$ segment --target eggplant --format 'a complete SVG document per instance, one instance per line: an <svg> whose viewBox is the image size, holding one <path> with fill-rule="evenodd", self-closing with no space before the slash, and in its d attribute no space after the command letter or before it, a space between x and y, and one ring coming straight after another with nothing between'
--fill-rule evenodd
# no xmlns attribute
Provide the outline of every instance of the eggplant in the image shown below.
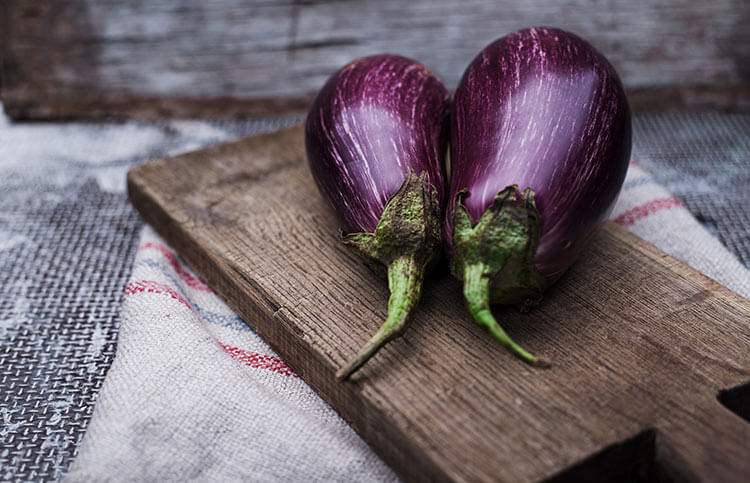
<svg viewBox="0 0 750 483"><path fill-rule="evenodd" d="M439 79L423 66L411 59L391 54L383 54L356 60L333 74L315 98L306 120L305 143L309 166L320 191L340 218L344 230L343 241L378 274L387 277L390 292L387 319L358 353L337 372L336 377L344 380L367 361L381 346L401 334L420 298L425 272L433 267L442 254L442 218L447 189L444 164L448 140L450 95Z"/></svg>
<svg viewBox="0 0 750 483"><path fill-rule="evenodd" d="M631 148L631 113L620 79L611 64L592 45L574 34L554 28L529 28L504 36L485 47L466 69L455 93L452 108L451 133L451 179L445 223L446 248L452 274L463 282L464 299L473 318L514 354L530 364L547 364L517 345L502 329L490 312L490 304L514 304L524 311L540 303L543 292L573 264L611 211L627 172Z"/></svg>

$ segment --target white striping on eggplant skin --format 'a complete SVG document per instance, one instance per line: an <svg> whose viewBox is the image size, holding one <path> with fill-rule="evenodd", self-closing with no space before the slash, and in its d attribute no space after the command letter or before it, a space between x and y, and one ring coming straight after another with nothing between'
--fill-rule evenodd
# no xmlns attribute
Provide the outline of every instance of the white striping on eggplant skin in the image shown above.
<svg viewBox="0 0 750 483"><path fill-rule="evenodd" d="M450 224L455 196L462 188L469 191L463 202L473 220L478 221L499 191L512 184L532 188L541 218L541 236L533 264L550 284L559 277L583 249L585 242L610 211L625 175L629 159L631 138L630 111L618 76L608 61L589 44L575 35L556 29L536 27L513 33L488 45L467 68L455 94L451 134L452 179L446 216L446 235L449 248L451 241Z"/></svg>
<svg viewBox="0 0 750 483"><path fill-rule="evenodd" d="M381 55L356 60L332 76L315 99L306 124L306 145L312 173L322 192L340 216L346 231L372 233L388 200L401 186L409 169L417 173L426 172L429 181L435 188L441 207L445 200L445 175L444 171L449 93L436 77L419 64L403 57L392 55Z"/></svg>

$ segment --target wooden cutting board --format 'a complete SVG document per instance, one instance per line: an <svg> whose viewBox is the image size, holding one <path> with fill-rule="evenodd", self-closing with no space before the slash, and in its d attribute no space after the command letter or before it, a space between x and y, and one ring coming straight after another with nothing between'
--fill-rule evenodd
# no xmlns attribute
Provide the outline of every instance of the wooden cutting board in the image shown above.
<svg viewBox="0 0 750 483"><path fill-rule="evenodd" d="M524 365L495 343L465 312L459 284L442 268L427 281L421 306L404 336L390 343L348 382L336 382L334 373L369 337L386 317L387 287L338 241L338 220L318 193L305 160L301 126L174 157L154 160L129 171L129 198L142 215L249 325L276 350L293 369L339 412L404 480L508 481L569 480L661 480L749 481L750 470L750 302L615 225L606 225L585 255L547 294L543 304L525 315L500 306L493 310L507 331L525 348L552 361L551 369L537 369Z"/></svg>

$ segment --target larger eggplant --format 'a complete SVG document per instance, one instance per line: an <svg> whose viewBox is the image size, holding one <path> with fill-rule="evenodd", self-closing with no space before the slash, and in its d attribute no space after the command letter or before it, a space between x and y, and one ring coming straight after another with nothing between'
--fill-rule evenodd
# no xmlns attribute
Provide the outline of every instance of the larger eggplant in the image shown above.
<svg viewBox="0 0 750 483"><path fill-rule="evenodd" d="M486 46L467 68L454 95L451 131L451 179L449 205L446 211L446 242L452 274L463 282L464 298L475 320L487 328L500 343L530 364L542 362L513 342L490 313L490 303L514 304L526 309L540 302L544 290L557 280L583 251L593 234L610 213L626 174L631 147L631 115L622 84L610 63L590 44L572 33L552 28L529 28L508 35Z"/></svg>
<svg viewBox="0 0 750 483"><path fill-rule="evenodd" d="M442 220L446 189L444 159L447 148L450 96L443 84L423 66L412 60L399 56L386 54L359 59L342 68L329 79L315 99L306 120L305 141L310 168L321 192L339 216L346 232L343 239L375 272L387 276L390 292L387 319L366 345L336 374L339 379L346 378L369 359L381 346L401 333L420 298L424 274L440 257L442 250Z"/></svg>

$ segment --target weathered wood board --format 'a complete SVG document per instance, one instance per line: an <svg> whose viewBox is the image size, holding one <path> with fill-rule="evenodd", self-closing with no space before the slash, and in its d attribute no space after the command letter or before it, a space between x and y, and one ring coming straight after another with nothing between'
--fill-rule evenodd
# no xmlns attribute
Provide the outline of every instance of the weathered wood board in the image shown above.
<svg viewBox="0 0 750 483"><path fill-rule="evenodd" d="M746 481L750 478L750 423L746 421L750 396L750 302L723 287L615 225L608 225L597 237L587 254L549 291L543 304L526 315L500 306L494 310L506 329L526 348L553 361L550 370L529 368L497 345L464 312L459 285L442 269L427 282L421 307L404 336L390 343L347 383L336 382L334 372L378 327L386 313L387 287L337 241L337 219L318 193L304 159L303 132L300 126L179 156L155 160L130 170L128 178L130 199L143 216L254 329L273 346L291 367L321 394L404 479L418 481L536 481L548 478L577 481L591 478L602 481L646 479L667 480Z"/></svg>
<svg viewBox="0 0 750 483"><path fill-rule="evenodd" d="M346 3L328 0L182 0L5 0L0 3L0 86L5 112L14 119L124 117L268 115L291 109L303 109L333 71L361 56L390 52L415 58L432 70L453 90L471 59L489 42L514 30L538 24L569 29L589 40L610 59L622 77L634 109L664 109L676 106L750 108L750 3L746 0L633 0L626 2L614 0L516 0L500 2L490 0L361 0Z"/></svg>

